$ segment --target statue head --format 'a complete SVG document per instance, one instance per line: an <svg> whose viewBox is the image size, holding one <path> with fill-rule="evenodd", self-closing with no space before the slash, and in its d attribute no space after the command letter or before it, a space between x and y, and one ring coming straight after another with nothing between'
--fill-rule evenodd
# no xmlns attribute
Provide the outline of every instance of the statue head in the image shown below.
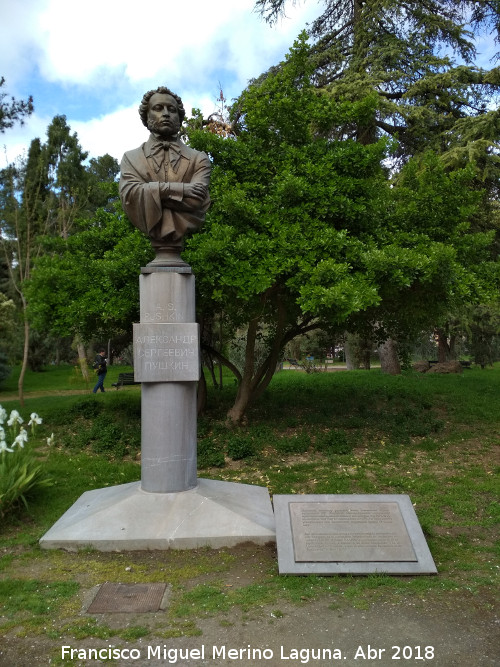
<svg viewBox="0 0 500 667"><path fill-rule="evenodd" d="M160 86L155 90L151 90L145 93L139 106L139 114L144 125L148 128L148 118L149 102L152 96L156 93L170 95L177 103L179 118L181 125L186 114L181 98L165 86Z"/></svg>

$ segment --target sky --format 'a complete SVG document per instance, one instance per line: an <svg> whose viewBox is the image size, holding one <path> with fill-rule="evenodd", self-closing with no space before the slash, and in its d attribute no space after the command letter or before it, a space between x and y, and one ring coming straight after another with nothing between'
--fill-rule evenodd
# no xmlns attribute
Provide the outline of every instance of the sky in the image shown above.
<svg viewBox="0 0 500 667"><path fill-rule="evenodd" d="M137 110L142 94L163 84L181 96L188 115L192 108L200 108L205 116L215 111L220 89L229 102L240 94L249 80L281 61L297 36L319 13L318 1L314 0L290 2L286 17L271 27L254 11L255 0L177 0L102 0L24 0L20 2L0 0L0 75L7 79L2 91L18 99L34 98L35 111L22 127L17 124L0 136L0 167L4 166L26 151L35 136L45 141L47 127L55 115L65 115L72 131L77 133L82 148L93 158L109 153L119 161L125 151L137 146L147 139L148 132L141 123Z"/></svg>

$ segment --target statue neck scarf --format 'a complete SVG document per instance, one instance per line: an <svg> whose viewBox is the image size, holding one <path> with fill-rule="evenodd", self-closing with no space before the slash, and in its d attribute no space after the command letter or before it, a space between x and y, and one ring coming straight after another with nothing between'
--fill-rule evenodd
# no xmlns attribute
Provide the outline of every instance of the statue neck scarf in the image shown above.
<svg viewBox="0 0 500 667"><path fill-rule="evenodd" d="M163 141L158 140L151 144L150 156L154 162L156 174L158 173L167 158L173 171L176 173L181 155L181 149L179 144L175 142Z"/></svg>

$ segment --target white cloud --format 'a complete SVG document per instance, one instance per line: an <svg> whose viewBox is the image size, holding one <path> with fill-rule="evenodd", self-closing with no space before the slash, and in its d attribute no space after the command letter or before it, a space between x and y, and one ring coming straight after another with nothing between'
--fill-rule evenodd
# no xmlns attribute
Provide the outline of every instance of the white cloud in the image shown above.
<svg viewBox="0 0 500 667"><path fill-rule="evenodd" d="M142 5L135 0L91 0L78 4L62 0L50 0L40 16L38 33L32 37L43 51L40 66L42 75L51 81L89 83L97 81L103 68L124 70L126 78L134 82L166 75L175 82L183 78L198 81L208 72L221 67L235 69L241 79L256 75L255 67L262 63L262 70L269 66L268 57L282 46L288 46L310 13L304 4L290 8L293 19L281 21L275 28L268 27L253 10L255 0L241 0L237 2L211 3L204 0L185 0L176 3L163 0L150 0Z"/></svg>
<svg viewBox="0 0 500 667"><path fill-rule="evenodd" d="M176 3L168 0L149 0L143 4L133 0L86 0L85 4L66 0L24 0L24 3L5 3L0 26L0 57L3 63L0 74L6 77L8 94L23 99L34 92L36 109L51 107L51 112L65 115L72 130L77 131L83 148L95 156L108 152L118 158L127 149L142 140L143 127L137 119L136 108L144 91L159 85L167 85L182 96L188 113L193 106L201 107L205 113L213 112L219 81L228 100L238 95L250 79L257 76L282 58L299 32L319 11L313 0L289 4L288 17L271 28L254 11L255 0L228 0L212 4L203 0L185 0ZM8 147L9 158L37 136L43 138L50 119L34 114L22 128L15 128L0 136L0 145L4 142ZM93 113L84 111L85 90L94 96L115 96L116 104L105 105L110 115L91 117ZM42 104L47 90L53 90L57 86L57 103L51 97L51 105ZM64 97L75 84L80 86L78 96ZM102 114L103 107L94 113Z"/></svg>
<svg viewBox="0 0 500 667"><path fill-rule="evenodd" d="M38 21L39 13L47 4L50 0L23 0L23 2L2 2L2 15L0 23L0 49L1 75L5 76L10 84L9 90L14 90L16 81L30 70L35 62L42 56L40 44L37 37L39 33Z"/></svg>

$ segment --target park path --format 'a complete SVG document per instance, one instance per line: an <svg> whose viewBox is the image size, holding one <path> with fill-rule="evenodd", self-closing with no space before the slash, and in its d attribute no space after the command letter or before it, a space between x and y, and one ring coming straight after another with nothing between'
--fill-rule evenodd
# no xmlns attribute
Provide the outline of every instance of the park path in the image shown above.
<svg viewBox="0 0 500 667"><path fill-rule="evenodd" d="M44 391L24 392L24 399L27 400L33 398L40 398L48 396L84 395L91 393L92 389L83 389L79 390L52 390ZM0 405L3 402L18 401L19 397L17 392L0 392Z"/></svg>

